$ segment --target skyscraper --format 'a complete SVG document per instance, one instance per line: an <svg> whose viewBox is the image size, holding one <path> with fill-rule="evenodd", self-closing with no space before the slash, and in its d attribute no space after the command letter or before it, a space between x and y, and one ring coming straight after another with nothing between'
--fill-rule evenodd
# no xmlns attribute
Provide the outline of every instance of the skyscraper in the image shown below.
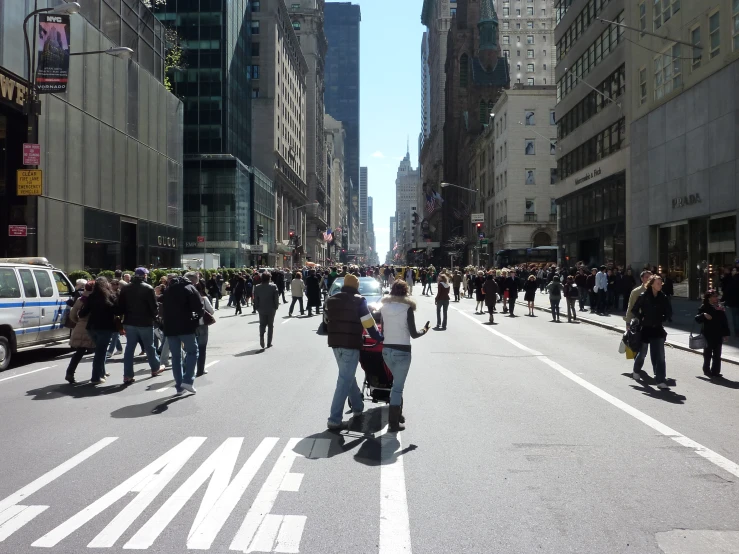
<svg viewBox="0 0 739 554"><path fill-rule="evenodd" d="M324 98L326 112L343 124L346 133L345 152L345 187L358 187L360 182L359 169L360 105L360 28L361 14L360 7L347 2L330 2L325 5L324 29L328 43L325 71L325 93ZM358 197L358 191L347 189L348 209L349 244L359 244L359 222L358 203L353 202L353 198Z"/></svg>
<svg viewBox="0 0 739 554"><path fill-rule="evenodd" d="M421 136L419 148L419 152L425 141L430 135L431 131L431 79L429 63L429 36L428 32L424 32L422 39L421 58L422 64L421 68L422 84L422 119Z"/></svg>
<svg viewBox="0 0 739 554"><path fill-rule="evenodd" d="M366 257L367 253L368 239L369 234L368 221L368 171L367 167L360 167L359 196L360 208L360 254Z"/></svg>

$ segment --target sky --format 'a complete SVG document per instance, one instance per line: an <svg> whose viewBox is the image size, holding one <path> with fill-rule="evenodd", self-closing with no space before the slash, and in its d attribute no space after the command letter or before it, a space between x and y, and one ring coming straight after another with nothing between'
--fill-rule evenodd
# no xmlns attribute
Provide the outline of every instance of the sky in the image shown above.
<svg viewBox="0 0 739 554"><path fill-rule="evenodd" d="M418 166L418 139L421 128L421 44L424 28L420 20L422 0L353 0L361 7L360 48L360 165L368 167L368 195L373 197L373 219L380 262L384 263L389 246L389 218L395 214L395 181L399 164L407 152L407 142L410 137L410 159L414 168Z"/></svg>

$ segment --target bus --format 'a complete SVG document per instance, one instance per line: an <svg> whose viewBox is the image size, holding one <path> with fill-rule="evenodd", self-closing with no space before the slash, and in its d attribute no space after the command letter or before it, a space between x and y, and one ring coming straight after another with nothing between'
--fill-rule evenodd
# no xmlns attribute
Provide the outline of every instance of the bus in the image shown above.
<svg viewBox="0 0 739 554"><path fill-rule="evenodd" d="M506 249L497 251L496 256L496 267L499 268L511 267L520 265L539 264L545 264L549 265L557 263L558 251L558 247L554 246L518 249Z"/></svg>

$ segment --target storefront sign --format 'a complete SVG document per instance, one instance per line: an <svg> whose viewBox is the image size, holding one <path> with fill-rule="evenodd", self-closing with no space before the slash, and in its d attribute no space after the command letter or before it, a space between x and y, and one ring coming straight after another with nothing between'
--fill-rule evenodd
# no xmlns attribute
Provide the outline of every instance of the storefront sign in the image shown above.
<svg viewBox="0 0 739 554"><path fill-rule="evenodd" d="M198 236L197 239L197 243L205 243L206 241L206 237L202 236Z"/></svg>
<svg viewBox="0 0 739 554"><path fill-rule="evenodd" d="M38 43L38 63L36 75L36 85L40 93L59 93L66 92L69 72L70 46L70 17L66 15L59 15L41 14L39 20Z"/></svg>
<svg viewBox="0 0 739 554"><path fill-rule="evenodd" d="M27 84L23 79L0 67L0 104L4 104L17 110L22 111L26 103L28 88Z"/></svg>
<svg viewBox="0 0 739 554"><path fill-rule="evenodd" d="M672 199L672 209L679 208L691 205L702 203L702 200L699 194L691 194L689 195L681 196Z"/></svg>
<svg viewBox="0 0 739 554"><path fill-rule="evenodd" d="M576 186L589 181L597 177L601 176L602 172L601 168L599 167L591 170L586 173L580 177L575 179L575 184Z"/></svg>
<svg viewBox="0 0 739 554"><path fill-rule="evenodd" d="M177 247L176 238L172 237L161 236L157 236L157 245L161 247L168 247L175 248Z"/></svg>
<svg viewBox="0 0 739 554"><path fill-rule="evenodd" d="M185 248L192 248L197 247L201 249L218 248L234 249L238 249L239 245L238 241L206 241L204 242L186 242Z"/></svg>
<svg viewBox="0 0 739 554"><path fill-rule="evenodd" d="M13 237L27 237L27 226L23 225L9 225L8 230L8 236Z"/></svg>
<svg viewBox="0 0 739 554"><path fill-rule="evenodd" d="M23 165L40 165L40 144L23 143Z"/></svg>
<svg viewBox="0 0 739 554"><path fill-rule="evenodd" d="M39 196L43 194L42 189L42 170L34 169L30 170L17 170L17 196Z"/></svg>

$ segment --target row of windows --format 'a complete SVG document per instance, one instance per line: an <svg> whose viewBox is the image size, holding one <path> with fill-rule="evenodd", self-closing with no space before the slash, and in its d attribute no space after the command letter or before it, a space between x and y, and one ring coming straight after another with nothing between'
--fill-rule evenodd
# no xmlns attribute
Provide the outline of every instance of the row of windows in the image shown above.
<svg viewBox="0 0 739 554"><path fill-rule="evenodd" d="M607 107L611 102L625 93L625 65L622 65L595 88L600 92L593 91L587 95L584 99L558 120L558 136L561 140L567 136L582 124Z"/></svg>
<svg viewBox="0 0 739 554"><path fill-rule="evenodd" d="M590 26L597 18L604 8L611 0L589 0L573 23L565 32L561 39L557 42L557 55L559 60L562 60L580 37Z"/></svg>
<svg viewBox="0 0 739 554"><path fill-rule="evenodd" d="M526 55L527 59L535 59L535 49L528 49ZM511 50L503 50L504 57L510 59ZM545 59L547 55L547 51L543 49L542 54ZM521 58L521 50L517 50L517 57Z"/></svg>
<svg viewBox="0 0 739 554"><path fill-rule="evenodd" d="M530 17L534 16L534 6L530 6L526 8L526 16ZM509 7L503 7L502 14L503 12L503 17L511 17L511 12ZM516 8L514 13L516 17L522 17L522 12L520 8ZM540 13L540 17L546 17L546 8L541 8Z"/></svg>
<svg viewBox="0 0 739 554"><path fill-rule="evenodd" d="M625 145L626 133L625 118L622 119L579 146L558 160L558 171L560 176L564 179L584 168L620 150Z"/></svg>
<svg viewBox="0 0 739 554"><path fill-rule="evenodd" d="M614 24L609 24L607 28L571 67L557 83L557 101L560 101L575 88L576 85L585 77L624 40L624 27ZM617 17L616 22L620 24L624 23L624 14L622 11Z"/></svg>
<svg viewBox="0 0 739 554"><path fill-rule="evenodd" d="M502 31L508 31L514 29L509 21L503 21L502 26ZM529 30L534 30L535 26L534 21L528 20L525 28ZM542 21L540 24L540 29L547 29L548 25L546 21ZM522 27L520 22L515 22L515 30L521 30Z"/></svg>
<svg viewBox="0 0 739 554"><path fill-rule="evenodd" d="M510 35L503 35L502 40L502 44L507 45L511 44L511 40ZM535 35L526 35L526 43L532 45L530 44L535 44ZM516 39L517 46L521 44L521 36L517 34ZM543 42L546 42L546 35L542 35Z"/></svg>
<svg viewBox="0 0 739 554"><path fill-rule="evenodd" d="M565 230L573 230L581 227L611 220L625 215L625 178L622 174L619 178L602 183L597 183L570 197L565 200L560 200L559 206L560 216L560 229Z"/></svg>
<svg viewBox="0 0 739 554"><path fill-rule="evenodd" d="M569 9L574 0L559 0L554 6L556 24L558 25L562 19Z"/></svg>

